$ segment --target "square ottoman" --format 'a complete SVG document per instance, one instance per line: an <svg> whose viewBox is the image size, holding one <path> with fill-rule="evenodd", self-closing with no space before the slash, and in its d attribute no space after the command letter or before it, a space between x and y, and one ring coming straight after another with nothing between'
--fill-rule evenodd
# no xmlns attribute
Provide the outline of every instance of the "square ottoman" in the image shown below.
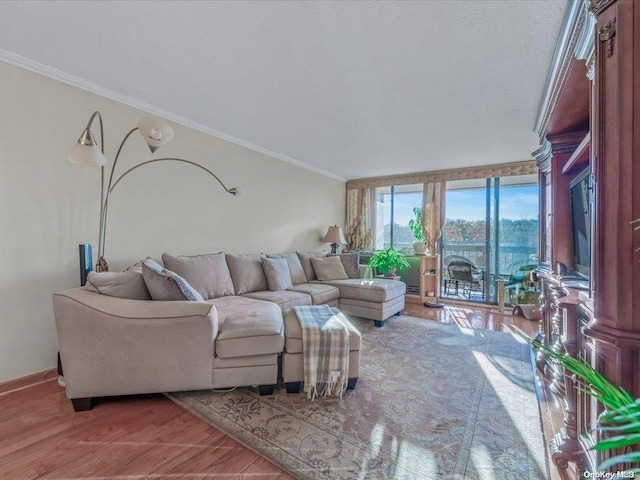
<svg viewBox="0 0 640 480"><path fill-rule="evenodd" d="M339 308L344 314L373 319L375 326L382 327L386 319L394 315L400 315L404 309L405 301L406 285L403 281L378 278L360 278L354 279L325 281L323 283L335 286L340 290Z"/></svg>
<svg viewBox="0 0 640 480"><path fill-rule="evenodd" d="M289 309L284 314L284 328L285 342L284 351L282 355L282 373L284 382L288 393L297 393L301 391L304 381L303 357L302 348L302 330L298 318L294 309ZM349 332L349 356L348 389L354 389L359 375L360 357L360 353L362 342L360 333L341 312L338 316Z"/></svg>

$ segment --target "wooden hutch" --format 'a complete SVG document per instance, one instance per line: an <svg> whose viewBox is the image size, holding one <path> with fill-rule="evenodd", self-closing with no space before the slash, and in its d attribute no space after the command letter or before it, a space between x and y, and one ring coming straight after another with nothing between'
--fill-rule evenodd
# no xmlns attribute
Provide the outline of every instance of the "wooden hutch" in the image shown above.
<svg viewBox="0 0 640 480"><path fill-rule="evenodd" d="M570 0L568 5L536 125L542 145L534 154L538 162L541 193L541 262L540 269L543 315L539 337L555 349L587 359L611 381L624 387L635 397L640 397L640 250L640 232L634 233L631 221L640 217L640 0ZM596 439L589 432L594 429L601 406L580 391L559 365L540 359L538 365L550 383L550 387L564 402L564 423L550 443L552 460L566 479L593 470L599 460L589 448ZM571 277L574 264L570 194L570 183L587 168L590 173L591 249L590 273L582 284Z"/></svg>

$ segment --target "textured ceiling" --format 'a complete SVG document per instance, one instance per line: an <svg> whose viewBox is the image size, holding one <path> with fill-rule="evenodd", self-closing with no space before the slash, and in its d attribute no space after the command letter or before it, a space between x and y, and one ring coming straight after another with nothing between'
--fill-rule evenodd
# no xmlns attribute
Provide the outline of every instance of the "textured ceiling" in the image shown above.
<svg viewBox="0 0 640 480"><path fill-rule="evenodd" d="M86 83L122 95L202 129L345 179L526 160L539 144L533 126L567 0L447 0L412 2L316 2L269 1L247 2L128 1L78 2L0 2L0 57L10 61L14 55L75 77Z"/></svg>

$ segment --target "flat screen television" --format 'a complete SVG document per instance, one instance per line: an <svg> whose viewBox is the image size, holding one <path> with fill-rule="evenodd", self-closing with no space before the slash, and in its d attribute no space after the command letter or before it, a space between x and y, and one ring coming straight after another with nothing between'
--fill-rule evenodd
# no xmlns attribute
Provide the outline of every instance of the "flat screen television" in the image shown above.
<svg viewBox="0 0 640 480"><path fill-rule="evenodd" d="M591 227L590 170L587 168L576 177L570 184L570 200L572 228L573 252L573 256L574 270L581 275L588 279L590 277L591 263Z"/></svg>

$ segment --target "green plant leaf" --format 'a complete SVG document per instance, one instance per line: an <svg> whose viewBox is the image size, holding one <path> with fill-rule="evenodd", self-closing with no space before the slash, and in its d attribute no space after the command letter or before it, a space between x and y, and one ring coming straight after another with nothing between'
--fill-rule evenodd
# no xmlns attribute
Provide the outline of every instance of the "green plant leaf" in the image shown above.
<svg viewBox="0 0 640 480"><path fill-rule="evenodd" d="M609 468L616 464L623 463L631 463L640 461L640 452L630 452L622 455L615 456L598 465L597 470L601 471Z"/></svg>
<svg viewBox="0 0 640 480"><path fill-rule="evenodd" d="M640 420L640 411L636 412L630 411L626 413L619 413L620 408L615 410L604 415L601 418L602 423L613 424L626 423L634 421Z"/></svg>
<svg viewBox="0 0 640 480"><path fill-rule="evenodd" d="M424 235L422 224L422 209L418 207L414 207L413 211L415 218L409 220L408 225L413 234L415 239L420 242L426 243L426 239Z"/></svg>
<svg viewBox="0 0 640 480"><path fill-rule="evenodd" d="M594 397L609 409L615 409L622 406L631 404L635 401L632 396L622 388L615 386L589 364L584 361L556 351L542 344L539 340L533 339L531 342L533 348L541 352L546 356L551 358L562 364L565 369L574 374L583 382L587 384L587 388L582 390L586 393Z"/></svg>
<svg viewBox="0 0 640 480"><path fill-rule="evenodd" d="M620 435L603 440L599 441L593 448L594 450L599 451L614 449L633 445L640 444L640 433L633 433L631 434Z"/></svg>
<svg viewBox="0 0 640 480"><path fill-rule="evenodd" d="M410 266L405 256L397 251L393 246L385 250L378 251L370 258L369 264L372 268L376 268L379 272L379 273L386 274L390 268L401 270Z"/></svg>
<svg viewBox="0 0 640 480"><path fill-rule="evenodd" d="M598 430L605 432L617 432L636 433L640 433L640 422L637 422L625 424L621 424L617 426L599 427Z"/></svg>

